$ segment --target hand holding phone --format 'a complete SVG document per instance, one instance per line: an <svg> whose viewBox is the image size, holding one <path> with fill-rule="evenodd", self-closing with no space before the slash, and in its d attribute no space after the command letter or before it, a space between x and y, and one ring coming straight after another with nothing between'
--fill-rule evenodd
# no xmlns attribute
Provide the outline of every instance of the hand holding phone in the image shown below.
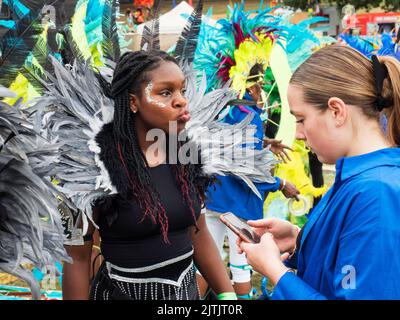
<svg viewBox="0 0 400 320"><path fill-rule="evenodd" d="M254 232L252 228L246 223L246 221L236 216L233 213L230 212L223 214L220 215L220 220L237 235L244 241L250 243L259 243L260 241L260 236Z"/></svg>

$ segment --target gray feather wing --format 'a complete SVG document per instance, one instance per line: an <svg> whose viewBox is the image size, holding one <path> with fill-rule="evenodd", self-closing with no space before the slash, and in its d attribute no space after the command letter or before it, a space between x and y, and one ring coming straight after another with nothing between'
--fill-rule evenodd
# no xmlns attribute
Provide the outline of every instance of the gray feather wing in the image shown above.
<svg viewBox="0 0 400 320"><path fill-rule="evenodd" d="M57 261L71 261L63 246L63 232L61 219L57 209L57 191L49 181L49 168L45 165L57 161L59 145L53 142L45 140L34 132L30 123L18 104L12 107L0 101L0 195L0 269L17 276L27 282L32 291L32 297L36 299L40 297L39 285L30 271L23 269L21 262L29 262L40 268L53 264ZM0 93L4 96L11 96L7 89L0 88Z"/></svg>
<svg viewBox="0 0 400 320"><path fill-rule="evenodd" d="M83 213L96 226L92 216L92 206L96 200L116 191L115 190L104 167L99 158L100 149L95 140L96 135L100 132L104 124L111 121L113 117L113 101L105 95L93 70L86 65L76 61L70 70L55 59L52 59L54 71L54 76L48 75L49 81L46 85L46 93L41 97L33 101L29 109L32 113L31 115L35 130L48 139L62 142L58 162L54 164L52 169L56 179L60 182L56 188L70 201L69 209L76 215ZM112 66L105 68L108 75L112 75Z"/></svg>
<svg viewBox="0 0 400 320"><path fill-rule="evenodd" d="M255 137L256 128L251 123L253 115L249 114L246 118L239 123L232 125L218 121L218 116L226 107L228 102L236 98L237 94L229 89L229 83L219 89L206 93L207 83L205 73L201 77L197 77L191 66L186 64L183 68L187 77L187 97L189 101L189 107L191 115L191 119L186 126L188 137L195 142L201 151L203 170L207 175L233 175L244 181L254 192L257 196L261 198L261 196L253 182L274 183L275 179L271 176L271 171L277 163L269 149L257 150L254 147L258 141Z"/></svg>

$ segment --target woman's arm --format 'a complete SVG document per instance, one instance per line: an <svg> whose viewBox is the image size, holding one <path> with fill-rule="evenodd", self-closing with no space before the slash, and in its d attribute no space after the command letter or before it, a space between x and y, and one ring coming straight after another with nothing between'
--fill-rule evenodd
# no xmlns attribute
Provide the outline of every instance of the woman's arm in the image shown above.
<svg viewBox="0 0 400 320"><path fill-rule="evenodd" d="M281 261L281 253L271 234L264 234L259 244L240 243L240 247L247 255L248 262L257 271L269 278L275 285L273 299L305 300L318 299L374 300L379 299L398 299L400 295L400 261L397 257L400 229L396 223L399 204L398 199L393 197L395 192L388 183L376 181L372 187L366 190L362 189L366 182L360 179L360 185L353 185L353 190L363 190L357 193L349 201L350 207L342 209L345 215L334 223L340 225L340 234L334 239L318 230L318 240L331 247L323 254L335 258L322 272L312 266L321 263L326 266L326 261L313 260L303 252L304 260L307 261L306 268L309 274L306 281L288 270ZM313 287L325 288L325 292L320 292ZM309 270L318 270L318 272L313 272ZM309 279L314 276L311 283ZM391 221L387 219L396 219Z"/></svg>
<svg viewBox="0 0 400 320"><path fill-rule="evenodd" d="M65 247L68 254L73 260L73 264L64 263L63 269L62 286L63 300L89 300L90 277L90 273L93 239L89 239L91 240L85 241L83 245L75 246L69 245ZM89 222L87 235L92 235L96 228ZM94 208L93 214L95 219L97 218L97 212Z"/></svg>
<svg viewBox="0 0 400 320"><path fill-rule="evenodd" d="M249 244L251 243L240 242L240 249L245 252L248 263L252 266L254 270L267 277L275 287L274 290L273 299L306 300L313 299L320 300L324 300L327 298L310 286L300 278L291 272L290 269L285 266L282 261L288 257L288 253L284 253L281 257L281 253L273 238L273 237L270 233L266 233L261 238L261 242L257 244Z"/></svg>
<svg viewBox="0 0 400 320"><path fill-rule="evenodd" d="M196 234L195 230L193 231L192 238L194 249L194 258L196 265L199 270L216 294L219 294L225 292L234 292L233 288L223 261L222 261L215 243L207 227L205 220L205 216L201 215L198 221L199 230Z"/></svg>
<svg viewBox="0 0 400 320"><path fill-rule="evenodd" d="M65 246L67 252L73 260L73 264L64 263L63 270L62 286L63 298L65 300L89 300L89 280L90 266L92 247L92 241L87 241L81 246Z"/></svg>

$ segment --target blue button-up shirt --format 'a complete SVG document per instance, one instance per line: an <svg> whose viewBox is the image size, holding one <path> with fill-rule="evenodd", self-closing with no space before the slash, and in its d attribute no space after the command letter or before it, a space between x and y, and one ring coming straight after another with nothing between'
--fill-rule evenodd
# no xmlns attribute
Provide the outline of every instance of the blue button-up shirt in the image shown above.
<svg viewBox="0 0 400 320"><path fill-rule="evenodd" d="M400 299L400 148L389 148L358 156L339 159L336 164L336 177L333 186L309 215L309 219L305 227L297 257L298 275L288 272L278 282L273 295L273 299Z"/></svg>

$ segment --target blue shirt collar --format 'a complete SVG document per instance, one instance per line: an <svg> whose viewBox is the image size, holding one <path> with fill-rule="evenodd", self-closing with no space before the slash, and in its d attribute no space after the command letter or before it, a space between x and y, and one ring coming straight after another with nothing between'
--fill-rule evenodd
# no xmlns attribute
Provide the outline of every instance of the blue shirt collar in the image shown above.
<svg viewBox="0 0 400 320"><path fill-rule="evenodd" d="M349 157L343 157L336 161L336 180L345 180L366 171L376 167L383 166L400 166L400 148L385 148L369 153L357 156Z"/></svg>

